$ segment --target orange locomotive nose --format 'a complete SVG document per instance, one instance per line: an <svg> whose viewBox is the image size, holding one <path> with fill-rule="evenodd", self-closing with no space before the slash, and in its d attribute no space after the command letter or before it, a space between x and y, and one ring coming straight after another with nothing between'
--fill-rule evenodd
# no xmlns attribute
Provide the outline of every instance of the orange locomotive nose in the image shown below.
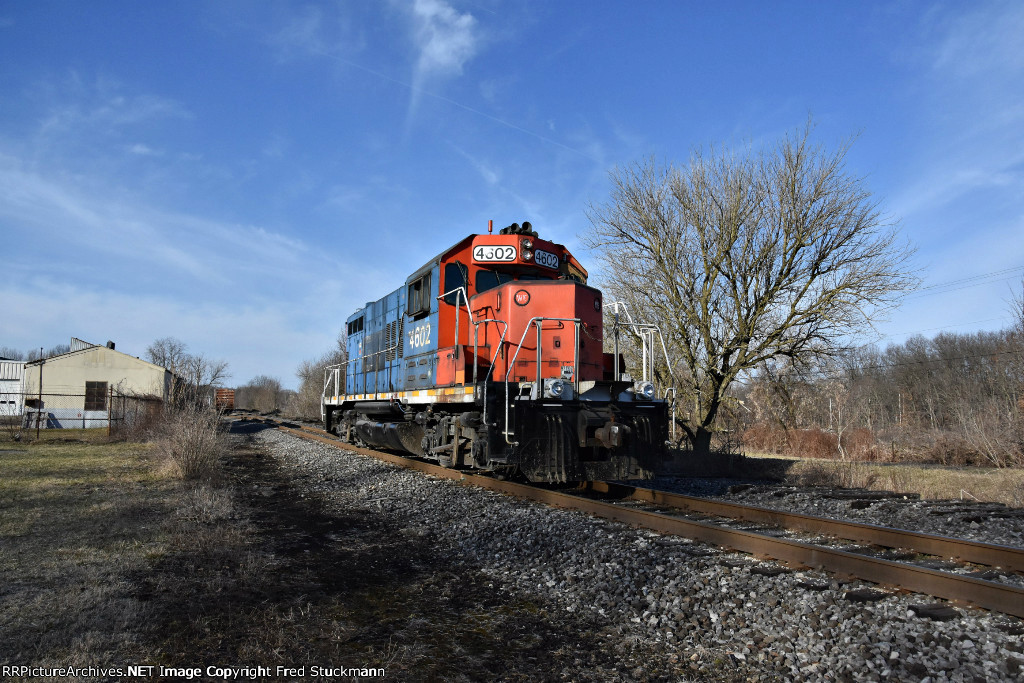
<svg viewBox="0 0 1024 683"><path fill-rule="evenodd" d="M494 365L492 376L496 381L534 381L539 379L558 378L575 382L602 379L604 372L600 291L570 280L512 281L474 297L472 304L474 309L488 311L508 324L501 346L489 343L502 338L499 323L490 323L482 336L488 341L480 351L491 355L486 360Z"/></svg>

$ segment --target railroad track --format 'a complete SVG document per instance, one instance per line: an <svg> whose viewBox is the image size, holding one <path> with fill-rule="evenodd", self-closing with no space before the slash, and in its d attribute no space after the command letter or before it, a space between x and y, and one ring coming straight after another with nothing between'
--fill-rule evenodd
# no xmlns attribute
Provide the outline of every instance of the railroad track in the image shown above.
<svg viewBox="0 0 1024 683"><path fill-rule="evenodd" d="M294 435L369 456L438 477L665 533L693 539L798 567L812 568L892 587L909 592L919 593L1024 618L1024 588L992 581L758 532L733 528L684 516L695 513L802 531L969 563L999 568L1005 572L1024 573L1024 548L1010 547L730 503L605 482L588 482L576 491L557 491L468 473L401 456L346 444L322 430L274 419L245 417L239 419L264 421ZM646 506L623 505L621 501L632 501Z"/></svg>

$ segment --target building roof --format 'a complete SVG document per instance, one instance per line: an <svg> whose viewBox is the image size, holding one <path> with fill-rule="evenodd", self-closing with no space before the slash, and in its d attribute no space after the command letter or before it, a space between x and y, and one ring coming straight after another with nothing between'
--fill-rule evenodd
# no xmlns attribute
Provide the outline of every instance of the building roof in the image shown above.
<svg viewBox="0 0 1024 683"><path fill-rule="evenodd" d="M72 338L71 351L61 354L43 359L37 359L26 363L27 366L51 362L87 353L96 349L101 349L124 356L132 360L167 372L172 372L161 366L142 359L119 351L113 348L113 343L109 341L107 346L101 346L82 341L76 338Z"/></svg>

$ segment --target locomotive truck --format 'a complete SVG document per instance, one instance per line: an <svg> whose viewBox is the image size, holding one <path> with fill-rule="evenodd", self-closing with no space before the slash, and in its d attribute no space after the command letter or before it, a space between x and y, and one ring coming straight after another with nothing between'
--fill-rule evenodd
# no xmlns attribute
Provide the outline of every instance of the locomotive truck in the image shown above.
<svg viewBox="0 0 1024 683"><path fill-rule="evenodd" d="M613 352L605 352L602 292L587 285L587 272L564 246L542 239L527 221L485 234L469 235L413 272L401 287L355 312L346 322L348 361L325 369L321 414L326 429L354 444L399 450L449 466L488 470L499 476L521 475L533 482L559 483L600 479L649 478L667 453L669 402L658 394L649 376L647 359L653 355L654 327L612 317ZM634 379L625 373L618 349L619 333L630 325L644 343L644 376Z"/></svg>

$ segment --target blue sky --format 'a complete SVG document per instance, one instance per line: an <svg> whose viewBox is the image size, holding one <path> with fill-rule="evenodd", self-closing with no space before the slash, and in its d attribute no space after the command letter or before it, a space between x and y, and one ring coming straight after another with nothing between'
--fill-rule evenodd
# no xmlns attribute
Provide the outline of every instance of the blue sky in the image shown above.
<svg viewBox="0 0 1024 683"><path fill-rule="evenodd" d="M918 332L996 330L1008 324L1008 301L1024 275L1024 7L1020 2L635 2L500 0L355 0L348 2L0 2L0 302L0 346L49 347L76 336L140 356L153 339L175 335L195 351L230 362L233 384L267 373L294 387L297 363L328 349L351 311L397 287L412 270L466 234L529 219L543 236L574 248L585 265L594 261L579 247L588 205L608 199L608 170L647 156L684 163L693 146L769 142L815 118L815 140L830 146L857 134L848 162L913 244L925 287L879 328L883 344Z"/></svg>

